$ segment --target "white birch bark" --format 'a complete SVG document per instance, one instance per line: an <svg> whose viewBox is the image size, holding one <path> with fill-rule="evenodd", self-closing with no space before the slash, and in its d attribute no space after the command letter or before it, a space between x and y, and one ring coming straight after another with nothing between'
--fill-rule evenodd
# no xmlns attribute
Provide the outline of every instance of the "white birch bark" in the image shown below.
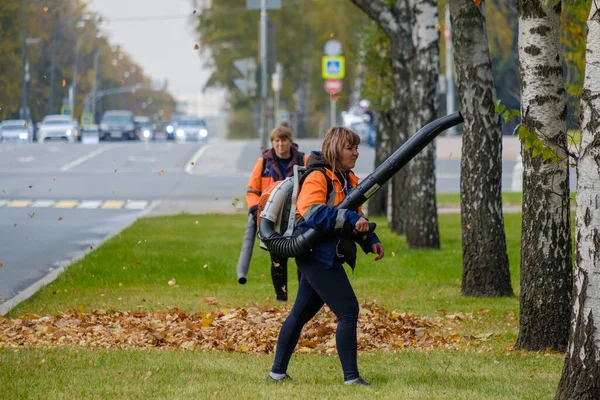
<svg viewBox="0 0 600 400"><path fill-rule="evenodd" d="M571 319L571 328L568 347L568 352L555 399L600 399L600 206L600 10L598 2L592 2L590 14L587 23L588 31L587 38L586 69L581 104L581 144L577 169L578 173L577 194L576 229L577 235L576 250L575 275Z"/></svg>
<svg viewBox="0 0 600 400"><path fill-rule="evenodd" d="M572 260L571 255L569 182L568 158L566 152L566 92L564 84L560 47L560 3L543 0L519 0L519 68L521 81L522 125L546 142L563 161L543 160L541 156L534 157L531 150L522 149L524 166L523 189L521 253L520 333L515 347L533 350L552 348L565 351L568 340Z"/></svg>
<svg viewBox="0 0 600 400"><path fill-rule="evenodd" d="M414 117L409 120L409 132L415 132L420 128L435 119L437 115L437 106L436 89L439 72L439 50L438 46L439 32L436 26L438 19L437 5L435 0L411 0L410 4L414 15L412 34L412 40L415 51L415 57L412 64L411 79L411 96L413 100L411 113ZM409 194L407 224L406 231L407 241L410 248L439 248L440 244L437 213L435 179L435 143L431 143L412 160L409 165L410 170L408 177Z"/></svg>

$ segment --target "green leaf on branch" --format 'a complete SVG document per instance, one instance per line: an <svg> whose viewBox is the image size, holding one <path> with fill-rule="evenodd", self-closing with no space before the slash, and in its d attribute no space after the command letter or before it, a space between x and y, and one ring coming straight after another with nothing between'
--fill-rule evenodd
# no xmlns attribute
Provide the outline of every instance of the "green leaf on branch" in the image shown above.
<svg viewBox="0 0 600 400"><path fill-rule="evenodd" d="M495 107L495 112L499 114L501 114L505 111L506 107L506 106L502 104L500 99L496 99L495 103L494 101Z"/></svg>

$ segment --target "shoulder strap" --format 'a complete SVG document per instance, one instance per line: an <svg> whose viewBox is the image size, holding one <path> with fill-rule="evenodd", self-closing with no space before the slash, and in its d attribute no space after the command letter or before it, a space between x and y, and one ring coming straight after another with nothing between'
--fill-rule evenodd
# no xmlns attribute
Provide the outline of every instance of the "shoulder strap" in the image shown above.
<svg viewBox="0 0 600 400"><path fill-rule="evenodd" d="M306 155L302 152L298 152L297 155L296 160L296 164L300 166L304 166L304 157Z"/></svg>
<svg viewBox="0 0 600 400"><path fill-rule="evenodd" d="M322 167L311 167L307 168L305 172L300 179L299 186L301 187L304 181L309 174L314 171L318 171L322 173L326 179L327 185L327 206L333 206L333 202L335 201L335 197L331 198L333 192L334 194L333 182L328 176L324 168Z"/></svg>

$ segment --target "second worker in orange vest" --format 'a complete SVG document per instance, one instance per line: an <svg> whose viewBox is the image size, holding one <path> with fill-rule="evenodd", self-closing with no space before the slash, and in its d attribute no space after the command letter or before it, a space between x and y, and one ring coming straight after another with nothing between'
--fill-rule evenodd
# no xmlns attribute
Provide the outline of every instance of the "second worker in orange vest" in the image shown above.
<svg viewBox="0 0 600 400"><path fill-rule="evenodd" d="M250 213L256 217L260 197L264 190L273 183L284 179L293 175L293 167L297 165L304 166L307 158L303 153L298 151L298 146L293 141L292 133L287 124L283 123L274 128L270 134L272 148L265 151L258 159L252 171L247 187L246 198ZM288 259L271 254L271 276L277 300L287 301ZM298 270L298 279L300 280L300 274Z"/></svg>

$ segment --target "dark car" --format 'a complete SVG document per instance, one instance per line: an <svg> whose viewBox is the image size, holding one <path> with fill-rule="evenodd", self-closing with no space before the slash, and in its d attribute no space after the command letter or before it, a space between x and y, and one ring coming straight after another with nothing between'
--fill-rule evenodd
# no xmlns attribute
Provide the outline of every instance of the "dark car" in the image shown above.
<svg viewBox="0 0 600 400"><path fill-rule="evenodd" d="M139 131L135 124L133 112L124 110L111 110L105 112L100 123L100 140L115 139L135 140L139 138Z"/></svg>
<svg viewBox="0 0 600 400"><path fill-rule="evenodd" d="M134 121L140 135L140 140L155 140L155 127L150 118L146 116L135 116Z"/></svg>

